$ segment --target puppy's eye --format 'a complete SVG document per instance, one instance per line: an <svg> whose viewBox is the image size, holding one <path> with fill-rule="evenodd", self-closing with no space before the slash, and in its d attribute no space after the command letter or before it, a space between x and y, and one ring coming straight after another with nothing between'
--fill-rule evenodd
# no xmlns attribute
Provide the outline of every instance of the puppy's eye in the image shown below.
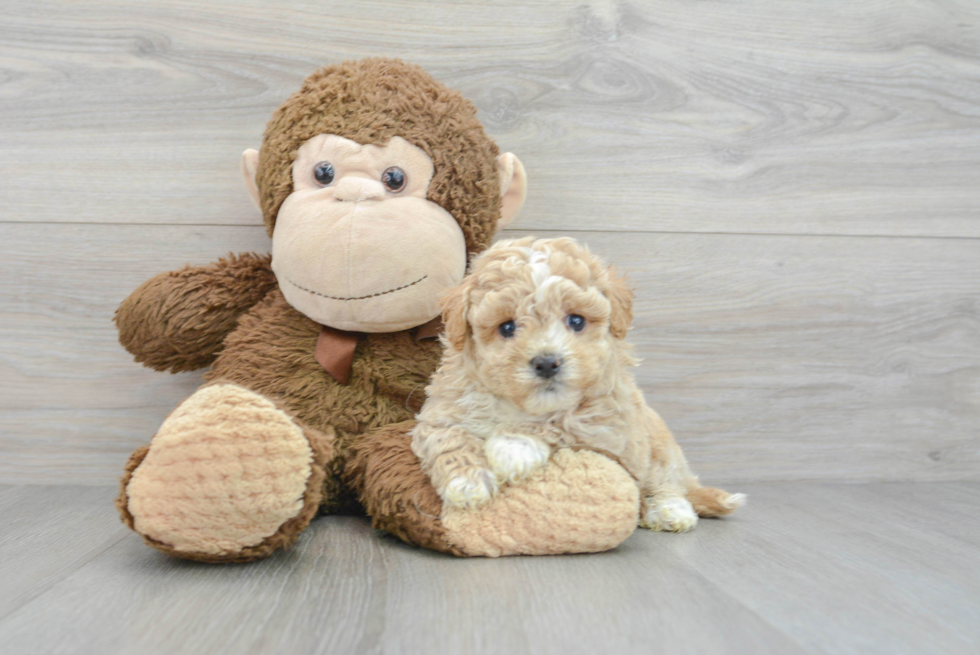
<svg viewBox="0 0 980 655"><path fill-rule="evenodd" d="M507 338L514 336L517 328L516 324L512 319L503 323L498 327L498 331L502 337Z"/></svg>
<svg viewBox="0 0 980 655"><path fill-rule="evenodd" d="M323 161L316 164L314 168L314 176L318 184L322 186L328 186L333 183L335 176L334 168L330 162Z"/></svg>
<svg viewBox="0 0 980 655"><path fill-rule="evenodd" d="M406 181L406 176L403 170L398 167L389 167L382 175L382 181L385 187L388 191L396 193L400 191L404 188Z"/></svg>
<svg viewBox="0 0 980 655"><path fill-rule="evenodd" d="M586 325L586 320L583 316L576 314L571 314L566 317L565 322L570 329L576 332L582 331Z"/></svg>

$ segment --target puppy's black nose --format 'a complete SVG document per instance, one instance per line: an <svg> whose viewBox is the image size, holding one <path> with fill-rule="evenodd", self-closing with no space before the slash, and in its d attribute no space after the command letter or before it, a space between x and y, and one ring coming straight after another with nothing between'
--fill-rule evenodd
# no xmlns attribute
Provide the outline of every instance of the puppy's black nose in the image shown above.
<svg viewBox="0 0 980 655"><path fill-rule="evenodd" d="M544 379L550 379L559 373L561 362L558 357L551 355L541 355L532 359L530 363L534 370L536 375Z"/></svg>

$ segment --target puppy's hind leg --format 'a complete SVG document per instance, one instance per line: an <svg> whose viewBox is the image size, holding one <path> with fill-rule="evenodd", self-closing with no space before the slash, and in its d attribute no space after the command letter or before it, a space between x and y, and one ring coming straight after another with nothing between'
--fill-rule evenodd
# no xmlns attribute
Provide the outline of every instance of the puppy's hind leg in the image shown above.
<svg viewBox="0 0 980 655"><path fill-rule="evenodd" d="M694 475L684 455L667 426L656 412L649 410L647 418L651 435L653 461L644 500L650 510L643 516L650 528L659 530L678 531L688 530L696 524L698 517L717 517L729 514L745 503L747 497L743 494L730 494L720 489L701 486L698 477Z"/></svg>
<svg viewBox="0 0 980 655"><path fill-rule="evenodd" d="M741 493L731 494L719 488L703 487L696 483L686 492L686 498L700 517L711 518L723 516L729 514L745 504L747 496Z"/></svg>
<svg viewBox="0 0 980 655"><path fill-rule="evenodd" d="M690 501L686 499L681 488L669 487L657 491L652 495L646 496L642 499L639 526L657 531L678 532L684 532L690 530L697 524L698 514Z"/></svg>
<svg viewBox="0 0 980 655"><path fill-rule="evenodd" d="M673 485L658 489L653 493L644 497L640 525L654 530L663 531L682 532L692 529L698 521L698 517L713 518L730 514L744 504L747 497L741 493L732 494L717 488L700 486L695 476L689 477L687 489Z"/></svg>
<svg viewBox="0 0 980 655"><path fill-rule="evenodd" d="M713 518L730 514L745 503L747 497L741 493L731 494L721 489L701 486L694 475L687 479L686 491L683 487L671 486L660 489L651 495L644 497L640 525L654 530L663 531L682 532L692 529L698 521L698 517Z"/></svg>
<svg viewBox="0 0 980 655"><path fill-rule="evenodd" d="M731 512L744 501L744 496L728 494L720 490L701 486L690 468L684 455L667 426L656 412L648 408L646 415L651 437L651 467L644 481L640 525L654 530L680 532L692 529L700 517L717 516Z"/></svg>

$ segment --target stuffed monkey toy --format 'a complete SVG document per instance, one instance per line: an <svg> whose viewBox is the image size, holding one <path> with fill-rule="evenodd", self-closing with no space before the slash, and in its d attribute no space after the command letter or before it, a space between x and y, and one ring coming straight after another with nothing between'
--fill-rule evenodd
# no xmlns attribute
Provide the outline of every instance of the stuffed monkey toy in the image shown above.
<svg viewBox="0 0 980 655"><path fill-rule="evenodd" d="M260 151L246 150L241 164L246 183L272 238L272 255L244 254L160 275L145 282L120 305L115 317L122 345L141 363L156 370L176 372L208 367L205 384L170 413L148 445L134 452L126 466L117 503L124 522L157 549L177 557L210 562L239 562L261 558L293 544L317 513L367 513L377 526L412 544L460 555L501 555L600 551L617 546L636 526L639 501L634 480L616 463L597 453L568 451L521 485L507 487L492 503L478 510L445 509L411 450L409 434L428 380L440 360L438 296L461 281L469 260L489 245L496 231L512 221L523 203L526 185L523 167L514 154L501 154L478 122L473 105L417 67L391 59L365 59L322 68L272 115Z"/></svg>

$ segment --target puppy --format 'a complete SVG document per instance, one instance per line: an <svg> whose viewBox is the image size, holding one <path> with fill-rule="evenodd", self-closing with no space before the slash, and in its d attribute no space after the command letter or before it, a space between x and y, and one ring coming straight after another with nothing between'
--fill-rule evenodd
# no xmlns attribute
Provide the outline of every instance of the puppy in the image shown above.
<svg viewBox="0 0 980 655"><path fill-rule="evenodd" d="M632 320L632 294L623 279L572 239L527 239L501 241L477 258L463 283L443 298L445 355L429 386L413 435L412 448L445 504L473 508L491 500L501 484L519 482L544 465L556 448L568 447L602 452L622 464L637 481L641 492L640 525L654 530L687 531L702 517L726 515L744 503L745 496L700 485L664 422L646 403L629 369L637 364L625 339Z"/></svg>

